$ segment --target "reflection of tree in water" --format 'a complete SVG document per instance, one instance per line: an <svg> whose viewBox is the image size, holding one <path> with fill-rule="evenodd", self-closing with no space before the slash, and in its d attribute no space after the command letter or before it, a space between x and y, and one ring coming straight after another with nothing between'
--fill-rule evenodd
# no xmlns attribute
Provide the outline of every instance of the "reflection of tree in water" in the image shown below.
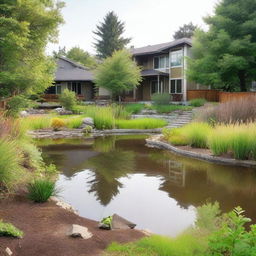
<svg viewBox="0 0 256 256"><path fill-rule="evenodd" d="M104 137L100 137L96 138L93 145L93 149L98 152L106 153L114 150L115 148L116 137L114 136L102 136Z"/></svg>
<svg viewBox="0 0 256 256"><path fill-rule="evenodd" d="M89 193L95 192L98 201L100 201L103 205L107 205L112 199L114 197L119 193L119 189L122 188L122 185L118 179L125 176L129 173L133 172L135 169L135 156L134 152L130 151L111 151L113 152L103 153L97 156L93 157L87 161L87 167L94 171L94 175L93 180L89 181L91 185Z"/></svg>

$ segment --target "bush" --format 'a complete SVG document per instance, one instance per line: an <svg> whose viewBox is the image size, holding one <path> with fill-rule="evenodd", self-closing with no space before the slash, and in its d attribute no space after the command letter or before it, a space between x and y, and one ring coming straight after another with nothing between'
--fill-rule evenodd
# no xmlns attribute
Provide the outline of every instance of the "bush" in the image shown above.
<svg viewBox="0 0 256 256"><path fill-rule="evenodd" d="M129 113L133 114L137 114L143 110L145 105L144 104L136 103L129 103L131 104L126 104L125 106L125 110Z"/></svg>
<svg viewBox="0 0 256 256"><path fill-rule="evenodd" d="M123 129L151 129L164 127L167 123L165 120L149 118L139 118L141 119L123 120L116 120L116 128Z"/></svg>
<svg viewBox="0 0 256 256"><path fill-rule="evenodd" d="M47 201L51 196L56 195L55 183L49 180L40 179L33 181L34 182L28 184L28 198L33 201L38 203L42 203Z"/></svg>
<svg viewBox="0 0 256 256"><path fill-rule="evenodd" d="M193 100L189 101L189 105L193 106L194 107L200 107L204 105L207 101L205 99L201 98L197 98L195 99L191 99Z"/></svg>
<svg viewBox="0 0 256 256"><path fill-rule="evenodd" d="M65 89L60 95L59 99L61 104L66 110L70 110L73 111L75 106L77 103L76 95L75 92L71 91L67 89Z"/></svg>
<svg viewBox="0 0 256 256"><path fill-rule="evenodd" d="M161 94L157 93L156 93L154 94L153 94L151 98L154 104L157 105L168 105L170 102L170 94L166 93Z"/></svg>
<svg viewBox="0 0 256 256"><path fill-rule="evenodd" d="M31 103L30 102L24 95L18 95L13 97L8 101L7 106L7 114L8 116L17 117L20 111L25 108L29 107Z"/></svg>
<svg viewBox="0 0 256 256"><path fill-rule="evenodd" d="M0 236L5 236L18 238L22 238L23 236L23 232L10 223L7 223L0 220Z"/></svg>
<svg viewBox="0 0 256 256"><path fill-rule="evenodd" d="M53 118L51 123L51 127L56 131L60 130L61 128L65 127L65 121L63 119L57 118Z"/></svg>

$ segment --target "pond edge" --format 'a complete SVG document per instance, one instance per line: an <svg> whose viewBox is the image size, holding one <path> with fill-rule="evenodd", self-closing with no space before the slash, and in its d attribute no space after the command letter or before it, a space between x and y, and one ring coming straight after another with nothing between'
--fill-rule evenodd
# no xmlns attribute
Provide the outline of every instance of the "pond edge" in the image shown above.
<svg viewBox="0 0 256 256"><path fill-rule="evenodd" d="M232 159L216 156L204 154L196 152L189 151L178 148L166 142L161 141L160 138L163 137L158 135L152 137L148 139L146 139L146 146L151 147L162 149L166 149L167 150L184 156L201 160L214 163L226 165L237 166L245 167L256 168L256 161L244 160L240 160Z"/></svg>

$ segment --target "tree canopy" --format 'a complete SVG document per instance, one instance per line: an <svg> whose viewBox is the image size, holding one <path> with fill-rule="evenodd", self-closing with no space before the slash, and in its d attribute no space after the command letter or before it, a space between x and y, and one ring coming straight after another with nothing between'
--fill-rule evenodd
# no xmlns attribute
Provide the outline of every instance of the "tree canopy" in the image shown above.
<svg viewBox="0 0 256 256"><path fill-rule="evenodd" d="M95 82L98 87L103 87L111 91L113 96L117 96L123 93L123 92L132 90L134 88L140 83L141 79L140 69L137 65L132 59L130 53L126 50L121 50L114 52L113 56L106 59L104 61L101 65L99 65L96 71L96 77Z"/></svg>
<svg viewBox="0 0 256 256"><path fill-rule="evenodd" d="M187 38L192 38L192 37L194 33L194 32L198 27L191 22L187 24L182 25L184 26L179 27L179 31L178 29L173 35L173 37L176 41L176 39Z"/></svg>
<svg viewBox="0 0 256 256"><path fill-rule="evenodd" d="M100 58L105 58L111 56L114 52L114 51L123 49L130 41L132 39L128 38L125 38L121 35L124 33L125 29L124 23L119 20L117 15L112 11L105 16L103 22L96 26L97 30L93 33L99 37L99 39L96 39L95 47Z"/></svg>
<svg viewBox="0 0 256 256"><path fill-rule="evenodd" d="M211 85L215 88L219 88L228 91L246 91L250 83L256 79L256 0L222 0L216 7L215 14L204 19L209 26L209 30L205 32L201 30L196 31L192 49L192 59L189 60L188 79L207 85Z"/></svg>
<svg viewBox="0 0 256 256"><path fill-rule="evenodd" d="M53 0L28 0L24 1L10 0L2 0L0 4L0 97L5 97L22 93L35 93L43 91L53 82L54 64L53 60L45 55L45 48L48 42L55 42L58 34L58 27L63 21L60 11L64 3Z"/></svg>

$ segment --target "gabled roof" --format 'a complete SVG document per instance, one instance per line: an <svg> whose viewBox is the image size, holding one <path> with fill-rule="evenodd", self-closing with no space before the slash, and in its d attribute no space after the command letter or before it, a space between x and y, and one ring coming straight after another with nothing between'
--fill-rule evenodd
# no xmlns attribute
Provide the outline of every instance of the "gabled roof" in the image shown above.
<svg viewBox="0 0 256 256"><path fill-rule="evenodd" d="M55 73L55 81L92 81L94 80L94 76L93 71L90 70L86 67L69 59L65 57L58 57L57 60L57 69Z"/></svg>
<svg viewBox="0 0 256 256"><path fill-rule="evenodd" d="M174 41L160 44L152 45L150 45L143 47L131 49L131 53L135 56L141 55L154 54L163 52L165 50L186 44L190 46L192 46L192 40L189 38L183 38Z"/></svg>

